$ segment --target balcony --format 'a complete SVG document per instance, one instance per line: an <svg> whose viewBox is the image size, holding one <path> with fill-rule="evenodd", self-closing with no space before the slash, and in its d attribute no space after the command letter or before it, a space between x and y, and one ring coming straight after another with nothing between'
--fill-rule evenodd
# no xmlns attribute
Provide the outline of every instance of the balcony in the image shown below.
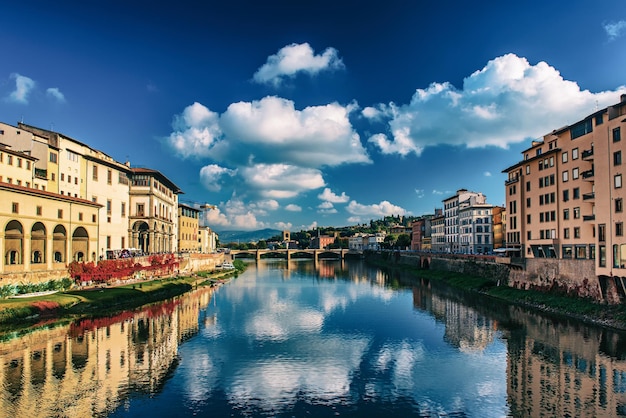
<svg viewBox="0 0 626 418"><path fill-rule="evenodd" d="M511 178L505 181L505 186L507 186L511 184L519 182L519 176L515 176L514 178Z"/></svg>
<svg viewBox="0 0 626 418"><path fill-rule="evenodd" d="M592 169L590 170L588 170L581 173L582 178L585 180L592 180L594 176L594 170Z"/></svg>
<svg viewBox="0 0 626 418"><path fill-rule="evenodd" d="M595 214L591 214L593 215L583 215L583 221L594 221L595 219Z"/></svg>
<svg viewBox="0 0 626 418"><path fill-rule="evenodd" d="M35 168L35 177L39 179L42 179L47 180L47 170L45 169Z"/></svg>
<svg viewBox="0 0 626 418"><path fill-rule="evenodd" d="M586 193L582 195L582 199L585 201L591 200L595 200L595 192L589 192L591 193Z"/></svg>
<svg viewBox="0 0 626 418"><path fill-rule="evenodd" d="M588 161L593 160L594 152L593 148L592 148L588 150L584 150L582 153L582 159L586 161Z"/></svg>

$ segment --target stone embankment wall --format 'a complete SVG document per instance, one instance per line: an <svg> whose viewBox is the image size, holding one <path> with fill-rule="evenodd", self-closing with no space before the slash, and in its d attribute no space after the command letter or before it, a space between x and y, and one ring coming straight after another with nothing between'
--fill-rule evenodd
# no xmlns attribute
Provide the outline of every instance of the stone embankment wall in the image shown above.
<svg viewBox="0 0 626 418"><path fill-rule="evenodd" d="M540 291L564 293L569 295L591 299L612 304L622 303L618 287L613 281L607 279L603 290L599 279L595 273L595 260L557 259L525 259L522 265L507 263L508 259L491 259L478 257L431 254L399 253L371 253L366 256L393 264L404 265L441 271L447 271L481 277L487 277L502 285L507 285L514 288L525 290L531 289Z"/></svg>
<svg viewBox="0 0 626 418"><path fill-rule="evenodd" d="M201 271L207 271L216 269L216 267L225 261L225 257L223 253L206 254L194 253L183 253L180 261L179 272L182 274L188 274Z"/></svg>

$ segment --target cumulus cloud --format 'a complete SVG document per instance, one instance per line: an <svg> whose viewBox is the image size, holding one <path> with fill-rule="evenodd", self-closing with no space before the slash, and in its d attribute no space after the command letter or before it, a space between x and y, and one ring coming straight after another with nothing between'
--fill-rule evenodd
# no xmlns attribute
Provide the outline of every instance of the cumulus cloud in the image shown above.
<svg viewBox="0 0 626 418"><path fill-rule="evenodd" d="M214 191L220 191L222 186L222 181L221 179L225 176L234 176L237 172L237 170L233 170L219 166L214 164L210 164L201 168L200 173L200 179L203 185L207 190Z"/></svg>
<svg viewBox="0 0 626 418"><path fill-rule="evenodd" d="M212 147L220 138L222 134L219 124L219 115L211 111L202 104L196 102L185 108L181 115L175 115L172 124L173 132L169 135L168 140L169 145L182 157L205 157L210 156L210 151Z"/></svg>
<svg viewBox="0 0 626 418"><path fill-rule="evenodd" d="M225 203L221 203L213 209L204 212L206 223L213 228L224 229L234 229L251 230L267 228L269 224L258 219L255 213L255 204L247 205L237 197L234 197Z"/></svg>
<svg viewBox="0 0 626 418"><path fill-rule="evenodd" d="M15 81L15 90L9 94L8 99L10 101L22 104L28 104L28 98L31 92L35 87L36 84L35 81L28 77L21 75L17 73L14 73L9 77Z"/></svg>
<svg viewBox="0 0 626 418"><path fill-rule="evenodd" d="M318 213L328 214L332 214L337 213L337 209L335 209L333 203L329 202L330 201L326 201L321 203L321 204L317 206L318 210Z"/></svg>
<svg viewBox="0 0 626 418"><path fill-rule="evenodd" d="M490 177L492 176L492 173L488 171L485 171L483 174L485 175L483 176Z"/></svg>
<svg viewBox="0 0 626 418"><path fill-rule="evenodd" d="M47 96L52 98L60 103L65 103L66 100L64 95L58 88L54 87L55 88L48 88L46 91Z"/></svg>
<svg viewBox="0 0 626 418"><path fill-rule="evenodd" d="M299 111L291 100L269 96L257 101L232 103L221 116L199 103L194 103L173 118L172 132L165 142L182 158L195 157L210 159L215 163L204 173L203 184L209 186L209 190L219 190L219 183L214 181L218 177L225 179L224 174L228 174L238 180L243 179L249 183L253 178L259 195L275 198L295 196L301 191L325 186L319 168L358 163L372 163L349 119L349 115L357 108L357 104L343 106L336 103L307 107ZM265 181L252 174L262 168L267 169L277 166L298 168L300 173L314 174L316 187L290 188L293 193L284 193L283 189L272 190L265 188L274 186L276 181ZM217 170L218 166L230 166L232 171Z"/></svg>
<svg viewBox="0 0 626 418"><path fill-rule="evenodd" d="M281 48L276 54L269 56L266 63L255 72L253 79L256 83L268 84L278 87L285 78L293 78L299 73L305 73L312 76L324 70L335 70L344 68L343 61L339 58L337 50L331 47L327 48L321 55L315 55L313 50L308 43L298 44L295 43Z"/></svg>
<svg viewBox="0 0 626 418"><path fill-rule="evenodd" d="M406 215L411 213L400 206L394 205L387 201L383 201L378 204L364 205L353 200L348 205L346 209L350 214L357 216L366 216L381 217L393 215Z"/></svg>
<svg viewBox="0 0 626 418"><path fill-rule="evenodd" d="M285 206L285 210L293 212L301 212L303 208L295 204L289 204Z"/></svg>
<svg viewBox="0 0 626 418"><path fill-rule="evenodd" d="M323 192L317 196L320 200L322 200L326 202L337 203L346 203L348 202L350 198L343 191L341 195L336 195L336 194L332 192L330 188L325 188Z"/></svg>
<svg viewBox="0 0 626 418"><path fill-rule="evenodd" d="M541 136L558 126L573 122L593 112L597 106L605 107L616 102L620 93L626 92L626 85L614 91L592 93L587 90L581 90L577 83L565 80L557 70L543 61L533 66L525 59L510 53L490 61L483 69L475 72L465 79L461 91L448 83L432 83L427 89L417 89L409 104L397 105L393 103L377 106L378 113L371 111L363 114L372 118L384 112L388 120L389 133L378 133L371 136L368 141L377 146L382 153L406 155L412 153L420 155L424 148L443 144L472 147L495 146L505 148L510 144Z"/></svg>
<svg viewBox="0 0 626 418"><path fill-rule="evenodd" d="M256 164L240 169L242 176L249 187L258 189L261 195L268 198L290 198L295 196L302 192L317 189L325 185L322 174L319 170L294 166L286 164Z"/></svg>
<svg viewBox="0 0 626 418"><path fill-rule="evenodd" d="M622 20L615 22L605 23L603 26L605 31L607 34L610 41L614 40L622 36L626 31L626 21Z"/></svg>

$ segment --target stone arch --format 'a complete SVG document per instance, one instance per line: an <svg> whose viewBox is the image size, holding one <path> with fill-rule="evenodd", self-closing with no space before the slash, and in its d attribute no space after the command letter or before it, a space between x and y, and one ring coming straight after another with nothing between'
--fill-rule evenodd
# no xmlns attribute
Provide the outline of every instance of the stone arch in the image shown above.
<svg viewBox="0 0 626 418"><path fill-rule="evenodd" d="M56 263L64 263L67 258L66 252L67 232L63 225L56 225L53 231L53 261Z"/></svg>
<svg viewBox="0 0 626 418"><path fill-rule="evenodd" d="M89 253L89 236L87 230L83 227L77 227L74 231L72 235L72 243L73 261L86 261L86 258Z"/></svg>
<svg viewBox="0 0 626 418"><path fill-rule="evenodd" d="M22 225L18 220L10 220L5 227L5 265L18 264L23 264L23 255L24 233Z"/></svg>
<svg viewBox="0 0 626 418"><path fill-rule="evenodd" d="M132 243L132 247L140 249L144 253L148 253L150 246L150 241L149 226L147 222L143 221L138 221L133 224L132 229L133 238Z"/></svg>
<svg viewBox="0 0 626 418"><path fill-rule="evenodd" d="M430 263L428 258L426 257L422 260L421 264L421 268L424 269L429 269Z"/></svg>
<svg viewBox="0 0 626 418"><path fill-rule="evenodd" d="M31 263L36 264L46 263L46 228L44 224L40 222L35 222L31 229Z"/></svg>

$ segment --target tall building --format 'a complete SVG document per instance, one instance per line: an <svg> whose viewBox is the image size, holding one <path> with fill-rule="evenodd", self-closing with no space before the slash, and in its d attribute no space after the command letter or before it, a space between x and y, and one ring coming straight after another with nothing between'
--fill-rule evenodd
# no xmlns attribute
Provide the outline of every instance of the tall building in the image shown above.
<svg viewBox="0 0 626 418"><path fill-rule="evenodd" d="M483 254L490 253L493 249L493 227L492 222L493 218L493 205L487 204L484 200L481 195L472 195L467 199L459 203L458 215L459 223L459 252L466 254Z"/></svg>
<svg viewBox="0 0 626 418"><path fill-rule="evenodd" d="M178 251L183 252L195 252L199 251L198 239L199 219L200 210L185 204L179 203L178 206Z"/></svg>
<svg viewBox="0 0 626 418"><path fill-rule="evenodd" d="M506 188L507 228L506 236L507 246L519 248L520 256L530 258L595 259L597 276L626 276L626 239L624 235L625 218L623 205L625 195L623 182L626 171L623 167L624 142L620 136L626 120L626 95L621 95L619 103L597 111L575 123L555 130L545 135L542 140L533 141L531 147L522 152L522 161L502 171L507 174Z"/></svg>
<svg viewBox="0 0 626 418"><path fill-rule="evenodd" d="M462 202L466 202L473 196L475 204L482 204L486 203L486 197L481 193L472 192L465 189L461 189L456 192L456 194L443 200L445 223L445 232L446 252L456 253L460 252L459 225L459 208Z"/></svg>
<svg viewBox="0 0 626 418"><path fill-rule="evenodd" d="M445 217L441 208L435 210L435 214L431 221L431 250L438 253L445 252L447 248L446 243L445 229L446 227L445 221Z"/></svg>

